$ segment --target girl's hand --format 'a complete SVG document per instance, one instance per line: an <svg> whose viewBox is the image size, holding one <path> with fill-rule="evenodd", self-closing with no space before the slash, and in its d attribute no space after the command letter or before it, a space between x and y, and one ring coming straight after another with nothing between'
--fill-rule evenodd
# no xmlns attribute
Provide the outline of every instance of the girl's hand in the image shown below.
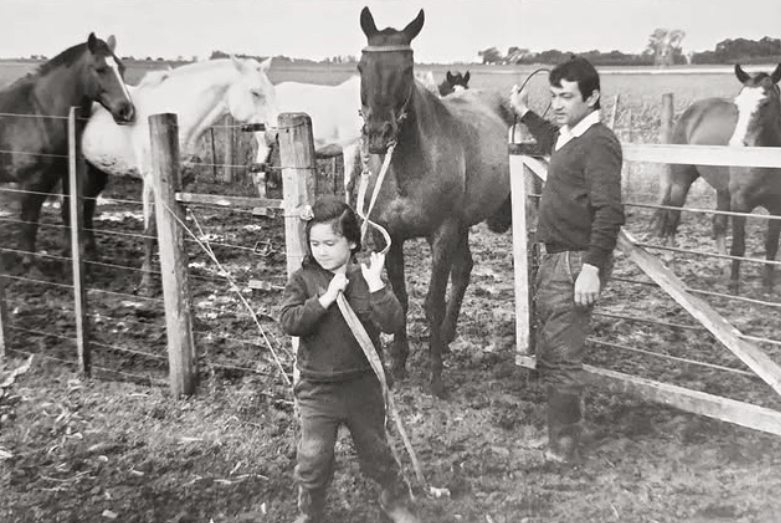
<svg viewBox="0 0 781 523"><path fill-rule="evenodd" d="M348 281L346 274L340 273L336 273L333 277L329 284L328 288L324 294L318 299L323 307L324 308L328 308L337 298L339 293L344 291L347 287Z"/></svg>
<svg viewBox="0 0 781 523"><path fill-rule="evenodd" d="M384 267L385 255L377 252L372 252L370 255L370 267L363 263L361 265L362 274L368 285L370 292L374 292L383 288L385 284L381 277L382 271Z"/></svg>

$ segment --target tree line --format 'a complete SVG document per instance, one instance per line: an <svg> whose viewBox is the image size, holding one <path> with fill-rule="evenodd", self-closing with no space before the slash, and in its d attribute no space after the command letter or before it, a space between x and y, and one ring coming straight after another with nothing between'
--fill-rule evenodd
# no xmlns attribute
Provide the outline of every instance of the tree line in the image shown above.
<svg viewBox="0 0 781 523"><path fill-rule="evenodd" d="M626 53L616 50L605 52L593 50L576 54L585 57L596 65L607 66L640 66L663 66L683 64L745 64L756 63L781 62L781 39L766 37L756 41L743 38L726 39L718 43L711 51L683 53L682 43L686 35L683 30L658 28L650 36L646 47L642 53ZM478 51L477 55L484 64L551 64L562 63L575 53L554 49L536 52L512 45L504 55L496 46Z"/></svg>

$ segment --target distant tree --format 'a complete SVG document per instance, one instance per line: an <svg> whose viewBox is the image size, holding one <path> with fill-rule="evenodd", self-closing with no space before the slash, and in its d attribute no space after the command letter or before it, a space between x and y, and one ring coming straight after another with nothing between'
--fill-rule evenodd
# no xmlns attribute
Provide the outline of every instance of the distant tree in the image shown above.
<svg viewBox="0 0 781 523"><path fill-rule="evenodd" d="M482 63L485 64L501 63L503 59L501 52L495 47L490 48L477 52L478 56L482 58Z"/></svg>
<svg viewBox="0 0 781 523"><path fill-rule="evenodd" d="M522 62L522 60L530 54L529 50L524 48L520 48L516 46L509 47L506 55L503 61L508 64L517 64Z"/></svg>
<svg viewBox="0 0 781 523"><path fill-rule="evenodd" d="M649 37L649 41L647 47L647 51L653 56L655 65L664 67L678 63L684 63L685 59L682 52L681 43L687 34L683 31L678 29L657 28Z"/></svg>
<svg viewBox="0 0 781 523"><path fill-rule="evenodd" d="M230 56L229 54L218 50L213 50L210 56L210 59L214 59L229 58Z"/></svg>

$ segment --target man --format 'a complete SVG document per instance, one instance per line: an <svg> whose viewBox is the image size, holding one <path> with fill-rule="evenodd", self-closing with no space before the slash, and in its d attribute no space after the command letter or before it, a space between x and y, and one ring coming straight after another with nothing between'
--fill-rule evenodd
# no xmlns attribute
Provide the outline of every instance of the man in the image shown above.
<svg viewBox="0 0 781 523"><path fill-rule="evenodd" d="M536 283L535 299L538 324L537 367L548 390L548 446L545 452L546 459L559 463L573 463L579 461L579 442L582 431L585 345L593 308L612 270L613 252L624 217L621 195L622 149L614 133L599 121L600 81L598 73L585 58L574 57L552 69L549 78L553 112L558 127L528 109L528 94L514 85L510 98L511 105L546 154L551 154L549 169L540 204L536 240L545 244L545 253L541 262Z"/></svg>

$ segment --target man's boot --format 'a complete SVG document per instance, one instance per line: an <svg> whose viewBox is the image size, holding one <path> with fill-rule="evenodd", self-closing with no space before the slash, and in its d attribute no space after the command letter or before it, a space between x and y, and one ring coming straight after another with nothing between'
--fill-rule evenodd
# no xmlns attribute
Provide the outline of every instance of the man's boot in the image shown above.
<svg viewBox="0 0 781 523"><path fill-rule="evenodd" d="M380 507L388 518L394 523L420 523L420 521L410 510L407 506L407 495L402 495L390 489L383 489L380 495Z"/></svg>
<svg viewBox="0 0 781 523"><path fill-rule="evenodd" d="M572 392L563 392L551 386L548 397L548 429L549 437L548 448L545 453L545 459L552 462L564 464L574 464L580 460L580 442L582 430L582 408L580 395Z"/></svg>
<svg viewBox="0 0 781 523"><path fill-rule="evenodd" d="M299 516L295 519L293 523L322 523L323 517L325 502L325 492L322 490L309 490L299 487L298 504L299 512Z"/></svg>

